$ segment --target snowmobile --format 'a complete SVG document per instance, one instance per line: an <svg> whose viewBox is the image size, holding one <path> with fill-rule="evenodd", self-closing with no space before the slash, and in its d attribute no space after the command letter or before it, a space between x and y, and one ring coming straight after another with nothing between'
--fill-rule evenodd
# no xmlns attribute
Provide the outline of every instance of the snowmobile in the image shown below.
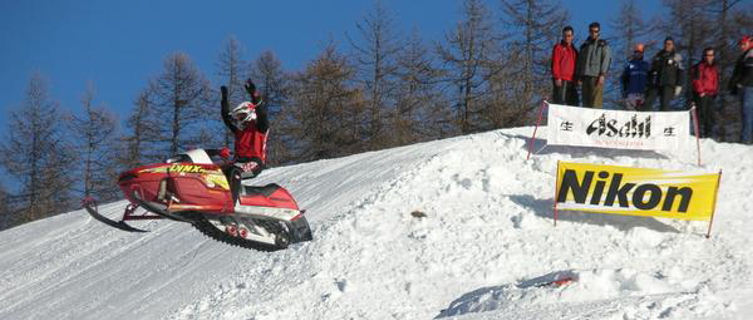
<svg viewBox="0 0 753 320"><path fill-rule="evenodd" d="M125 209L121 221L114 221L100 214L95 200L91 198L84 199L83 206L94 219L121 230L132 232L147 232L127 224L125 221L159 219L165 219L189 223L208 237L232 245L264 251L272 251L287 248L290 244L312 240L312 233L304 214L288 191L275 183L262 186L248 186L241 184L237 203L233 201L229 183L223 169L233 165L223 159L216 163L212 158L218 158L221 152L216 149L195 149L172 157L165 162L143 166L122 173L117 183L130 203ZM143 213L137 213L138 208L144 209Z"/></svg>

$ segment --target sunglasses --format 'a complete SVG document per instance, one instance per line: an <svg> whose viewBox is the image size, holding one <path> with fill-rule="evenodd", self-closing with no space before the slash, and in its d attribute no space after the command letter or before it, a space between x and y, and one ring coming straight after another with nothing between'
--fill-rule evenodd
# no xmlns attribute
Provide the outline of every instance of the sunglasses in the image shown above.
<svg viewBox="0 0 753 320"><path fill-rule="evenodd" d="M588 31L593 34L597 34L601 31L599 30L595 30L593 29Z"/></svg>

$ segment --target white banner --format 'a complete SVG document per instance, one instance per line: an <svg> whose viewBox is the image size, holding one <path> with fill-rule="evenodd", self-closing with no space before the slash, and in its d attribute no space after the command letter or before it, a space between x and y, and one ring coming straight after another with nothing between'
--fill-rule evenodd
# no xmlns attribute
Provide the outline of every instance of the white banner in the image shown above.
<svg viewBox="0 0 753 320"><path fill-rule="evenodd" d="M566 145L621 149L662 150L679 151L686 150L692 141L690 137L690 117L688 111L654 112L622 111L597 109L548 104L548 145Z"/></svg>

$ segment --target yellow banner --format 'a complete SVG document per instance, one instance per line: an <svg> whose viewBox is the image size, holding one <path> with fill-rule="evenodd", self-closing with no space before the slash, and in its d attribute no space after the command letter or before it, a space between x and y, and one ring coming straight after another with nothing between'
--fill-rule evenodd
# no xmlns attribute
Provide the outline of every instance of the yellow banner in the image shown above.
<svg viewBox="0 0 753 320"><path fill-rule="evenodd" d="M556 186L556 209L600 213L660 217L687 220L710 220L715 208L719 182L721 173L687 173L675 171L577 163L558 162Z"/></svg>

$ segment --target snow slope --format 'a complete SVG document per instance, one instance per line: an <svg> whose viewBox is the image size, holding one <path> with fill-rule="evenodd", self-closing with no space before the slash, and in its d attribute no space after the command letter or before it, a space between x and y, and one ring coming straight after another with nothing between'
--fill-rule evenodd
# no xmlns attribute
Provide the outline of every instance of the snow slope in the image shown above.
<svg viewBox="0 0 753 320"><path fill-rule="evenodd" d="M532 128L496 131L265 171L258 183L276 181L288 188L304 208L314 231L314 241L269 254L231 247L209 240L187 225L163 221L137 224L154 232L134 235L101 225L80 210L0 232L0 319L66 318L71 319L387 319L421 319L451 316L463 319L541 319L582 318L611 319L746 319L753 311L753 260L750 191L753 187L753 147L702 140L706 170L724 169L712 239L705 239L706 223L566 212L561 213L559 226L553 228L551 208L557 160L663 168L696 169L692 162L652 152L609 151L600 149L549 147L526 162L526 140ZM125 201L99 207L107 216L121 214ZM578 280L560 287L539 285L564 275ZM417 211L426 217L413 217Z"/></svg>

